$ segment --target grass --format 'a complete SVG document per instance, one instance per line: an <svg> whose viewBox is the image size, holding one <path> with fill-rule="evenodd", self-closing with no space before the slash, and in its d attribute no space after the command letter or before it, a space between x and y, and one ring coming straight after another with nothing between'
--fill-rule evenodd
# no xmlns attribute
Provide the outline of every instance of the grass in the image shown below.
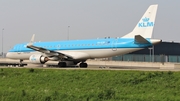
<svg viewBox="0 0 180 101"><path fill-rule="evenodd" d="M155 101L180 101L179 91L180 87L180 72L163 71L122 71L100 70L63 70L41 69L37 69L15 68L0 68L0 100L3 101L63 101Z"/></svg>

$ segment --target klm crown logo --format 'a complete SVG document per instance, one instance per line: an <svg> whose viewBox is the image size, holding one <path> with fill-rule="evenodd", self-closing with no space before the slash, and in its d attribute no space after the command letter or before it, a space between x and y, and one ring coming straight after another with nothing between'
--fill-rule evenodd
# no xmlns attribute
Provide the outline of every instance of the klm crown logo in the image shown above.
<svg viewBox="0 0 180 101"><path fill-rule="evenodd" d="M31 61L36 61L36 59L34 55L33 55L31 59Z"/></svg>
<svg viewBox="0 0 180 101"><path fill-rule="evenodd" d="M146 17L142 19L142 22L138 23L138 27L153 27L154 26L154 22L150 22L149 20L151 19Z"/></svg>
<svg viewBox="0 0 180 101"><path fill-rule="evenodd" d="M149 18L146 18L146 17L142 19L144 23L145 22L148 22L149 20Z"/></svg>

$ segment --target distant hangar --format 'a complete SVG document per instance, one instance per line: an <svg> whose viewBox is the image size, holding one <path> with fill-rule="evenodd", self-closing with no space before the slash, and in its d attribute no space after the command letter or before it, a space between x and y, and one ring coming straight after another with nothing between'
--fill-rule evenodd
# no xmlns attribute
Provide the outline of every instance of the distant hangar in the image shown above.
<svg viewBox="0 0 180 101"><path fill-rule="evenodd" d="M180 43L174 42L162 42L154 46L154 48L152 47L146 48L142 50L134 52L124 55L112 57L112 60L117 61L133 61L150 62L180 62Z"/></svg>

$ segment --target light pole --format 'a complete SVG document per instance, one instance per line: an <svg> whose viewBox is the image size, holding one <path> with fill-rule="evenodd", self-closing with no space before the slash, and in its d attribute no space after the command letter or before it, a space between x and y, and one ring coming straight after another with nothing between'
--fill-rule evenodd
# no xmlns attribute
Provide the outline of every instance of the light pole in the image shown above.
<svg viewBox="0 0 180 101"><path fill-rule="evenodd" d="M3 50L3 35L4 27L2 30L2 57L4 57Z"/></svg>
<svg viewBox="0 0 180 101"><path fill-rule="evenodd" d="M69 30L70 26L68 26L68 34L67 38L69 41Z"/></svg>
<svg viewBox="0 0 180 101"><path fill-rule="evenodd" d="M153 44L152 51L152 62L154 62L154 46Z"/></svg>
<svg viewBox="0 0 180 101"><path fill-rule="evenodd" d="M150 52L150 62L152 62L151 52L152 48L152 47L149 48Z"/></svg>

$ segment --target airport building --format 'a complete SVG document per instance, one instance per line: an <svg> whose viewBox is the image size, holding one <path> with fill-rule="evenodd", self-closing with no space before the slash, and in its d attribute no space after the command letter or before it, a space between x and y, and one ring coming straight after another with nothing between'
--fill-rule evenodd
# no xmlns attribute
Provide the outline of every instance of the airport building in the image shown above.
<svg viewBox="0 0 180 101"><path fill-rule="evenodd" d="M149 62L180 62L180 43L174 42L162 42L158 44L153 47L151 47L141 50L134 52L124 55L112 57L112 60L117 61L132 61Z"/></svg>

